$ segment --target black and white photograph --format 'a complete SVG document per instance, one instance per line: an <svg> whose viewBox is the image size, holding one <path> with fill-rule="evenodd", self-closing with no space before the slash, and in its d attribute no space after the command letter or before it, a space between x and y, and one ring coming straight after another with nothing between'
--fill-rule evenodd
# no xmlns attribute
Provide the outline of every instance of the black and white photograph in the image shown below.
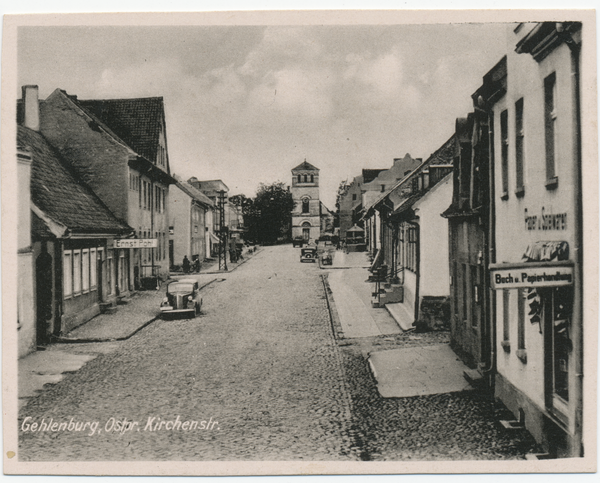
<svg viewBox="0 0 600 483"><path fill-rule="evenodd" d="M4 472L10 474L149 475L233 475L596 472L596 379L598 311L598 193L596 23L594 10L401 11L327 11L8 15L4 17L2 68L2 230Z"/></svg>

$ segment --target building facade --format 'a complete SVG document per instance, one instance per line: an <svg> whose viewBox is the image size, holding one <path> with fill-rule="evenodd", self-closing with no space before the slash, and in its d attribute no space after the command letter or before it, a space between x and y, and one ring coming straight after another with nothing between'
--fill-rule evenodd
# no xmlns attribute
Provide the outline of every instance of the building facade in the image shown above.
<svg viewBox="0 0 600 483"><path fill-rule="evenodd" d="M306 241L315 241L319 239L321 232L321 205L319 197L319 169L306 161L292 169L292 177L291 192L295 205L292 214L292 238L302 237Z"/></svg>
<svg viewBox="0 0 600 483"><path fill-rule="evenodd" d="M197 259L201 262L207 257L207 244L209 240L207 236L208 229L206 220L213 217L213 202L201 192L185 181L174 175L177 183L171 186L169 196L169 257L171 266L182 264L184 256L191 262Z"/></svg>
<svg viewBox="0 0 600 483"><path fill-rule="evenodd" d="M116 267L118 297L127 297L134 290L144 287L153 288L157 279L167 279L169 272L168 249L168 187L176 181L170 175L167 151L163 103L162 98L126 99L82 101L57 88L41 105L41 131L80 178L86 183L117 218L133 228L138 242L116 243L114 258L106 260Z"/></svg>
<svg viewBox="0 0 600 483"><path fill-rule="evenodd" d="M119 250L114 249L115 240L127 239L133 235L133 229L115 216L78 175L65 167L69 164L60 155L57 148L41 133L41 127L46 120L38 111L37 86L24 86L20 124L17 129L17 145L31 157L31 245L33 281L36 295L30 301L35 309L35 326L33 332L29 325L23 332L24 346L28 351L32 349L32 333L35 333L35 344L44 345L54 337L63 335L101 312L103 308L115 304L119 293L119 269L118 262Z"/></svg>
<svg viewBox="0 0 600 483"><path fill-rule="evenodd" d="M490 102L495 164L493 190L495 226L495 259L491 260L491 284L495 292L496 394L553 457L583 455L582 441L583 319L582 315L581 136L581 103L580 80L581 24L576 22L562 23L543 23L521 24L509 30L505 93Z"/></svg>

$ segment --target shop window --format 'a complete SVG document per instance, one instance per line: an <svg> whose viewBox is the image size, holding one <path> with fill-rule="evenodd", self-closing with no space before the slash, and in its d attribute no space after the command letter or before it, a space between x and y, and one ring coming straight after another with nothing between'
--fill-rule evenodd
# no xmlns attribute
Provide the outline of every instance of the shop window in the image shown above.
<svg viewBox="0 0 600 483"><path fill-rule="evenodd" d="M468 321L468 297L469 293L468 276L468 269L467 264L462 264L462 317L464 321Z"/></svg>
<svg viewBox="0 0 600 483"><path fill-rule="evenodd" d="M547 401L553 409L565 415L567 411L567 404L569 400L569 357L572 350L572 343L570 338L572 307L572 287L556 287L542 292L544 311L545 333L546 371L547 395Z"/></svg>
<svg viewBox="0 0 600 483"><path fill-rule="evenodd" d="M526 298L528 293L526 289L518 289L517 292L518 304L517 302L518 316L518 321L517 319L518 326L517 330L518 334L518 345L516 355L522 362L527 363L527 357L525 345L525 316Z"/></svg>
<svg viewBox="0 0 600 483"><path fill-rule="evenodd" d="M118 271L119 269L119 278L118 282L119 286L119 291L122 292L126 290L127 274L124 250L120 249L119 252Z"/></svg>
<svg viewBox="0 0 600 483"><path fill-rule="evenodd" d="M106 272L107 288L108 294L113 294L113 250L108 250L107 253Z"/></svg>
<svg viewBox="0 0 600 483"><path fill-rule="evenodd" d="M97 267L98 261L100 254L95 247L90 250L90 290L93 291L97 289Z"/></svg>
<svg viewBox="0 0 600 483"><path fill-rule="evenodd" d="M500 120L501 128L501 178L502 188L501 199L505 200L508 199L508 188L509 184L508 179L508 156L509 152L508 129L508 111L505 110L501 112Z"/></svg>
<svg viewBox="0 0 600 483"><path fill-rule="evenodd" d="M553 73L545 79L544 86L544 114L545 136L546 172L546 187L551 190L557 186L556 167L556 158L557 114L555 102L556 100L556 75Z"/></svg>
<svg viewBox="0 0 600 483"><path fill-rule="evenodd" d="M81 250L74 250L73 253L73 294L77 295L81 293Z"/></svg>
<svg viewBox="0 0 600 483"><path fill-rule="evenodd" d="M73 292L73 288L72 273L73 269L72 258L72 251L65 251L63 255L63 295L65 299L71 296Z"/></svg>
<svg viewBox="0 0 600 483"><path fill-rule="evenodd" d="M89 292L89 285L90 281L89 277L90 273L90 268L89 249L84 249L81 256L82 272L82 292L85 293Z"/></svg>
<svg viewBox="0 0 600 483"><path fill-rule="evenodd" d="M516 189L515 194L518 196L524 196L524 139L523 116L523 97L515 103L515 145L516 177Z"/></svg>

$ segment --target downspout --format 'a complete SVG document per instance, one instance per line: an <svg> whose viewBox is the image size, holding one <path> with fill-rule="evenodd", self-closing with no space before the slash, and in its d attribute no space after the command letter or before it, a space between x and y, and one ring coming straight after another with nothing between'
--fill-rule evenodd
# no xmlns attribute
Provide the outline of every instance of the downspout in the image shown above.
<svg viewBox="0 0 600 483"><path fill-rule="evenodd" d="M488 222L487 239L488 247L486 259L485 276L489 278L489 265L496 263L495 226L495 172L494 129L494 112L488 106L485 111L488 119L488 213ZM487 279L488 290L486 291L487 305L487 310L485 316L490 320L490 359L488 368L482 368L481 372L484 374L489 374L489 388L493 395L495 388L496 348L497 340L497 314L496 291L492 289ZM485 104L481 97L477 100L480 105Z"/></svg>
<svg viewBox="0 0 600 483"><path fill-rule="evenodd" d="M575 240L574 253L574 294L572 320L572 331L574 344L573 352L575 356L574 365L574 396L571 422L573 437L571 452L572 457L582 457L584 451L582 438L583 374L583 295L582 291L583 285L583 225L582 212L583 208L582 197L582 172L581 123L580 62L581 44L576 43L571 37L567 42L571 52L571 64L573 80L573 117L574 157L575 161L573 174L575 190L573 190L575 211L574 222L574 236Z"/></svg>
<svg viewBox="0 0 600 483"><path fill-rule="evenodd" d="M414 311L415 323L419 318L419 308L420 302L419 298L420 290L419 291L420 285L420 249L421 240L420 231L420 225L417 223L410 223L415 227L416 235L415 233L417 243L415 243L416 269L415 299L415 304Z"/></svg>

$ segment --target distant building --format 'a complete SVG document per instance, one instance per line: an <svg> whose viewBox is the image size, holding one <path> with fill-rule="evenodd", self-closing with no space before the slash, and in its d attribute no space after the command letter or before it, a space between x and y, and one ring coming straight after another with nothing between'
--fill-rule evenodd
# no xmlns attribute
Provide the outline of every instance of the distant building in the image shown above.
<svg viewBox="0 0 600 483"><path fill-rule="evenodd" d="M321 232L321 203L319 197L319 169L305 161L291 170L292 175L291 193L296 206L292 212L292 238L301 237L307 241L310 240L315 241L319 239Z"/></svg>
<svg viewBox="0 0 600 483"><path fill-rule="evenodd" d="M390 286L380 298L381 304L386 306L404 329L410 328L418 320L434 325L443 322L449 292L447 222L439 215L450 203L452 193L451 173L454 150L454 135L423 163L419 163L418 167L391 186L372 204L366 215L371 219L376 218L375 212L379 213L380 235L380 248L373 263L373 269L384 266L386 278ZM387 304L394 304L394 310Z"/></svg>
<svg viewBox="0 0 600 483"><path fill-rule="evenodd" d="M170 232L169 245L170 266L181 265L185 255L191 261L197 259L201 262L210 254L207 250L207 246L210 246L210 237L207 219L213 217L214 204L208 197L188 183L175 175L173 175L177 182L170 187L169 200L169 228Z"/></svg>
<svg viewBox="0 0 600 483"><path fill-rule="evenodd" d="M392 167L379 173L371 179L371 176L365 178L365 170L363 170L363 184L361 190L362 194L361 209L360 217L362 218L361 222L364 226L368 251L374 256L380 248L381 244L381 221L379 218L379 212L372 210L373 205L414 170L422 164L422 158L413 159L408 153L402 158L395 158ZM370 170L370 174L374 174L374 170ZM369 216L364 217L365 213L369 213Z"/></svg>
<svg viewBox="0 0 600 483"><path fill-rule="evenodd" d="M212 220L208 220L207 224L209 236L208 240L209 244L208 247L210 256L217 256L220 242L219 235L221 228L221 207L219 201L219 193L224 192L225 207L224 211L225 225L226 227L228 219L227 214L228 197L229 189L225 183L221 180L199 180L195 177L188 178L188 183L201 192L212 201L213 205L212 216Z"/></svg>

